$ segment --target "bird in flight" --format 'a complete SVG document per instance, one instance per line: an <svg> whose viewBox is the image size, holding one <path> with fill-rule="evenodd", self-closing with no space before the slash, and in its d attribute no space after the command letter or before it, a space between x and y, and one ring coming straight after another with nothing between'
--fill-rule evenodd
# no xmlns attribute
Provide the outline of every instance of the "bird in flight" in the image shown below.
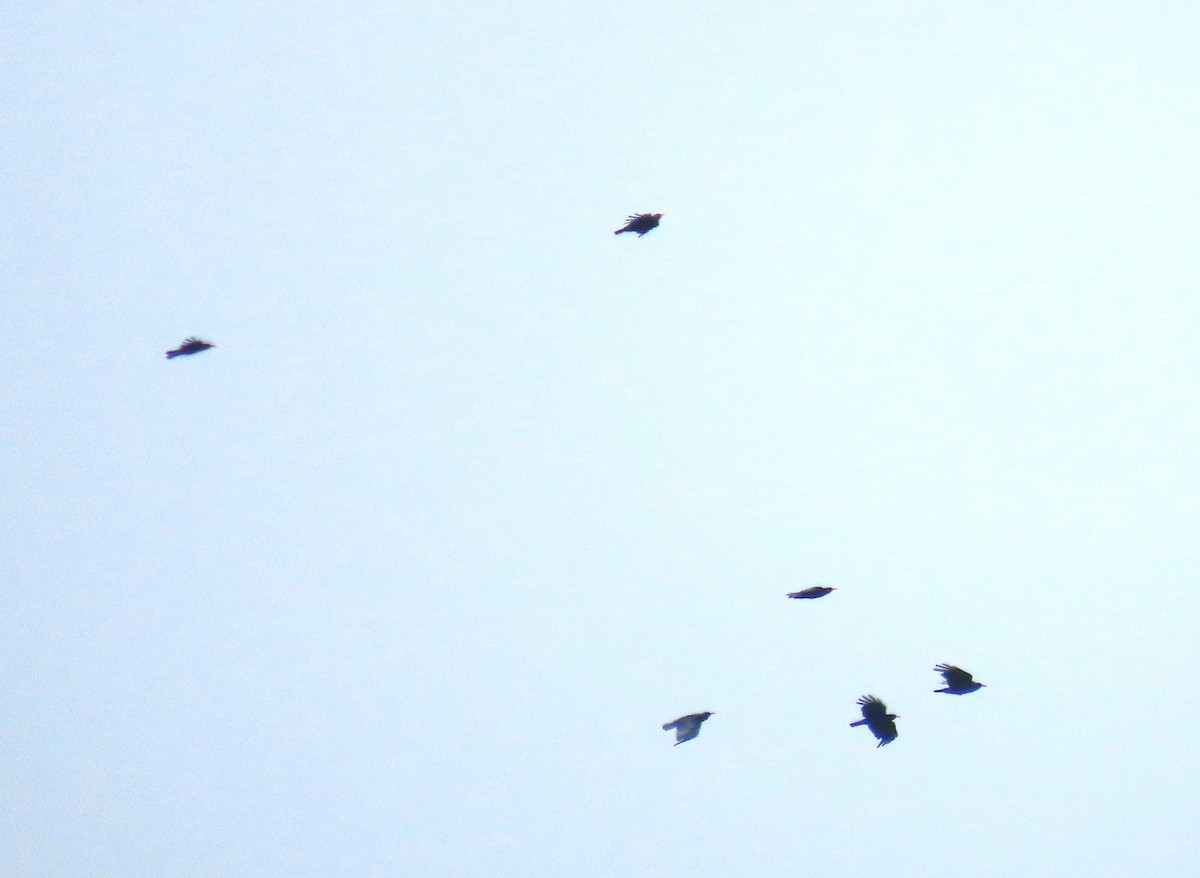
<svg viewBox="0 0 1200 878"><path fill-rule="evenodd" d="M625 232L636 232L640 237L657 227L663 214L651 214L645 213L641 214L630 215L626 225L620 229L616 230L613 234L618 235Z"/></svg>
<svg viewBox="0 0 1200 878"><path fill-rule="evenodd" d="M946 687L934 691L940 693L944 693L960 695L974 692L987 685L974 681L972 674L956 666L942 663L936 666L934 670L942 674Z"/></svg>
<svg viewBox="0 0 1200 878"><path fill-rule="evenodd" d="M899 735L894 721L898 715L888 713L886 704L872 694L860 698L857 703L861 706L863 719L850 723L851 727L866 725L878 740L877 747L881 747L895 740Z"/></svg>
<svg viewBox="0 0 1200 878"><path fill-rule="evenodd" d="M813 586L799 591L787 594L787 597L794 599L816 599L827 595L837 588L833 587L823 586Z"/></svg>
<svg viewBox="0 0 1200 878"><path fill-rule="evenodd" d="M215 345L204 340L194 337L189 337L176 349L167 352L165 356L169 359L180 356L191 355L213 348Z"/></svg>
<svg viewBox="0 0 1200 878"><path fill-rule="evenodd" d="M702 712L683 716L662 726L663 730L669 730L674 729L676 733L675 747L698 736L702 724L715 712Z"/></svg>

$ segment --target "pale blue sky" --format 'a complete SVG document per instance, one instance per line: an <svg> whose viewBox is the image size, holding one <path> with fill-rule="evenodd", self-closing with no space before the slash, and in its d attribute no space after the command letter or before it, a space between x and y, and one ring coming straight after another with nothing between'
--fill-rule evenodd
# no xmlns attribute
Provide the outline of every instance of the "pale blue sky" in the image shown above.
<svg viewBox="0 0 1200 878"><path fill-rule="evenodd" d="M564 3L135 3L15 2L0 12L0 318L3 613L0 617L0 873L13 878L407 876L891 876L901 878L1182 875L1197 862L1194 741L1200 463L1198 452L1200 10L1187 3ZM885 749L849 724L868 691L901 715L899 741ZM933 694L942 660L970 668L990 688L962 699ZM661 723L700 709L717 711L698 739L675 749ZM631 211L664 212L662 226L642 239L611 234ZM195 333L219 348L168 363L162 353ZM818 582L840 587L819 602L787 602L785 593Z"/></svg>

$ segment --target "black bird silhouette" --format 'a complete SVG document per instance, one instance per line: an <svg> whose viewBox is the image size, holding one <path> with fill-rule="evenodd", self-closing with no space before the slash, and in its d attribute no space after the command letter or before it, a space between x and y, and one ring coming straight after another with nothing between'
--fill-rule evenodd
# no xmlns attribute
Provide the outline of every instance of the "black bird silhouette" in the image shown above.
<svg viewBox="0 0 1200 878"><path fill-rule="evenodd" d="M676 738L675 747L698 736L702 724L715 712L702 712L681 717L662 726L663 730L676 729Z"/></svg>
<svg viewBox="0 0 1200 878"><path fill-rule="evenodd" d="M191 355L213 348L215 345L204 340L194 337L189 337L176 349L167 352L165 356L169 359L180 356Z"/></svg>
<svg viewBox="0 0 1200 878"><path fill-rule="evenodd" d="M940 693L944 693L960 695L974 692L987 685L973 681L972 674L956 666L941 663L937 665L934 670L942 674L947 687L933 691Z"/></svg>
<svg viewBox="0 0 1200 878"><path fill-rule="evenodd" d="M618 235L625 232L636 232L639 237L643 236L648 232L657 227L663 214L651 214L645 213L641 214L630 215L626 225L620 229L616 230L614 234Z"/></svg>
<svg viewBox="0 0 1200 878"><path fill-rule="evenodd" d="M851 727L866 725L878 740L877 747L883 746L895 740L899 735L894 721L899 715L887 713L886 704L872 694L860 698L857 703L861 706L863 719L850 723Z"/></svg>
<svg viewBox="0 0 1200 878"><path fill-rule="evenodd" d="M790 593L786 597L794 599L816 599L827 595L837 588L833 587L823 586L813 586L796 592Z"/></svg>

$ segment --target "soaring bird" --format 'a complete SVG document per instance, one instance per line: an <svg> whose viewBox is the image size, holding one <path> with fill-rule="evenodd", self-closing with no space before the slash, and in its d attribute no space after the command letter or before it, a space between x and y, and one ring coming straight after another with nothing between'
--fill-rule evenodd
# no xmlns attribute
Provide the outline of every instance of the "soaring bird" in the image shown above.
<svg viewBox="0 0 1200 878"><path fill-rule="evenodd" d="M898 734L894 720L898 718L898 715L887 713L887 708L884 702L871 694L860 698L857 703L861 706L863 719L850 723L851 727L866 725L878 740L877 747L883 746L895 740Z"/></svg>
<svg viewBox="0 0 1200 878"><path fill-rule="evenodd" d="M786 597L794 599L816 599L827 595L837 588L833 587L823 586L813 586L796 592L790 593Z"/></svg>
<svg viewBox="0 0 1200 878"><path fill-rule="evenodd" d="M664 214L651 214L646 213L630 215L626 225L620 229L616 230L614 234L618 235L625 232L636 232L640 237L658 226L661 218Z"/></svg>
<svg viewBox="0 0 1200 878"><path fill-rule="evenodd" d="M194 337L189 337L176 349L167 352L165 356L169 359L180 356L191 355L213 348L215 345L204 340Z"/></svg>
<svg viewBox="0 0 1200 878"><path fill-rule="evenodd" d="M684 716L662 726L663 730L676 729L676 746L697 737L704 722L715 713L708 711Z"/></svg>
<svg viewBox="0 0 1200 878"><path fill-rule="evenodd" d="M942 663L936 666L934 670L942 674L947 687L933 691L940 693L944 693L960 695L974 692L987 685L973 680L972 674L956 666Z"/></svg>

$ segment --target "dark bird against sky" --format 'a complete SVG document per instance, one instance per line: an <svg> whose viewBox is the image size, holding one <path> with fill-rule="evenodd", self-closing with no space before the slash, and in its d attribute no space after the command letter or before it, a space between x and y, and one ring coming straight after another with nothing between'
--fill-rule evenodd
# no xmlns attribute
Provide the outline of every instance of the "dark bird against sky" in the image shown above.
<svg viewBox="0 0 1200 878"><path fill-rule="evenodd" d="M675 747L698 736L701 726L715 712L702 712L681 717L662 726L663 730L676 729L676 740Z"/></svg>
<svg viewBox="0 0 1200 878"><path fill-rule="evenodd" d="M878 740L877 747L883 746L895 740L899 735L894 721L898 715L888 713L886 704L872 694L860 698L857 703L861 706L863 719L850 723L851 727L866 725Z"/></svg>
<svg viewBox="0 0 1200 878"><path fill-rule="evenodd" d="M821 586L813 586L802 590L788 594L787 597L794 599L816 599L824 596L837 589L835 587Z"/></svg>
<svg viewBox="0 0 1200 878"><path fill-rule="evenodd" d="M190 337L178 348L167 352L165 356L169 359L180 356L191 355L213 348L215 345L204 340L194 337Z"/></svg>
<svg viewBox="0 0 1200 878"><path fill-rule="evenodd" d="M946 685L945 688L934 690L936 692L960 695L974 692L987 685L973 681L972 674L956 666L942 663L936 666L934 670L942 674Z"/></svg>
<svg viewBox="0 0 1200 878"><path fill-rule="evenodd" d="M661 218L663 214L647 214L640 214L630 215L626 225L620 229L616 230L614 234L618 235L625 232L636 232L640 237L658 226Z"/></svg>

